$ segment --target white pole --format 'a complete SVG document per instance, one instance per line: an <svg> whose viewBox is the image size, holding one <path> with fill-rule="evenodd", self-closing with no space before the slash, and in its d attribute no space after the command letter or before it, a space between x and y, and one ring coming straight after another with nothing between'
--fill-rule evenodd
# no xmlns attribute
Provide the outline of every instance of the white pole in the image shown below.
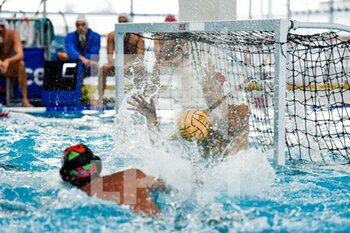
<svg viewBox="0 0 350 233"><path fill-rule="evenodd" d="M130 12L131 22L135 21L134 20L134 1L132 0L130 2Z"/></svg>
<svg viewBox="0 0 350 233"><path fill-rule="evenodd" d="M116 24L115 27L115 68L116 72L115 77L116 90L115 103L115 108L117 114L123 100L124 94L124 46L123 41L124 33L118 32L117 28L119 24Z"/></svg>
<svg viewBox="0 0 350 233"><path fill-rule="evenodd" d="M268 19L271 19L272 17L272 0L269 0L268 3Z"/></svg>
<svg viewBox="0 0 350 233"><path fill-rule="evenodd" d="M330 13L329 18L330 16L329 21L330 23L334 23L334 0L329 0L329 9Z"/></svg>
<svg viewBox="0 0 350 233"><path fill-rule="evenodd" d="M46 0L42 0L43 4L43 18L46 19L47 17L47 11L46 4Z"/></svg>
<svg viewBox="0 0 350 233"><path fill-rule="evenodd" d="M331 29L345 31L350 32L350 26L345 25L341 24L324 23L308 22L304 22L292 21L292 29L304 28L319 29Z"/></svg>
<svg viewBox="0 0 350 233"><path fill-rule="evenodd" d="M249 0L249 19L252 19L252 0Z"/></svg>
<svg viewBox="0 0 350 233"><path fill-rule="evenodd" d="M276 42L281 45L276 45L275 52L275 64L274 97L274 127L274 135L275 143L274 150L275 160L278 165L285 165L285 149L286 143L285 139L286 107L286 66L287 62L285 57L287 49L287 43L286 45L288 31L291 23L287 20L281 20L280 26L280 30L276 34Z"/></svg>

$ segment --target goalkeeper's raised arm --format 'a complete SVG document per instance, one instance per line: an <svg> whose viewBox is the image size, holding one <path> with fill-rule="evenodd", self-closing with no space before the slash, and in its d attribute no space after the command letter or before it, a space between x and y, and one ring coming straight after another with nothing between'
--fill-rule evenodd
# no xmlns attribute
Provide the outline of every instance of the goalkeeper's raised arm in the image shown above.
<svg viewBox="0 0 350 233"><path fill-rule="evenodd" d="M246 147L248 142L249 126L249 117L250 113L247 101L245 100L244 88L237 88L235 84L231 81L236 79L233 77L226 77L223 73L215 71L215 66L209 59L207 68L204 73L205 74L202 80L202 89L204 98L208 107L208 113L213 122L213 128L220 134L224 141L227 141L227 144L221 153L225 155L230 154L234 154Z"/></svg>

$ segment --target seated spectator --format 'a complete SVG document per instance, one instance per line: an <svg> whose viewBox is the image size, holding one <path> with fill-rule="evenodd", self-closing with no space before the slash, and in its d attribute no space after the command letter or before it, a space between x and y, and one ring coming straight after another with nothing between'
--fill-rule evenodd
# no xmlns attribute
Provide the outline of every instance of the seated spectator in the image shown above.
<svg viewBox="0 0 350 233"><path fill-rule="evenodd" d="M163 67L169 68L169 65L174 65L178 66L183 60L183 59L186 54L188 49L187 46L187 42L183 39L178 38L174 39L168 39L167 37L167 33L159 33L155 35L154 46L154 51L156 59L156 63L155 68L159 69L161 67L158 67L163 65ZM172 15L169 15L165 18L165 22L176 22L176 18Z"/></svg>
<svg viewBox="0 0 350 233"><path fill-rule="evenodd" d="M6 20L0 17L0 72L8 78L13 77L18 77L19 84L21 89L22 97L22 106L27 107L32 107L28 99L27 92L27 76L25 70L25 65L23 60L24 58L23 54L23 50L20 38L18 32L8 28L6 28L7 24Z"/></svg>
<svg viewBox="0 0 350 233"><path fill-rule="evenodd" d="M139 59L141 64L143 59L144 53L144 41L141 34L130 33L126 33L124 40L124 74L129 75L131 71L129 70L135 61L135 59ZM113 31L108 34L107 39L107 53L108 63L103 65L101 73L100 71L99 84L99 98L98 102L102 103L105 87L106 89L106 80L107 76L115 76L115 57L114 59L115 45L114 40L115 36L115 32ZM125 23L129 22L128 18L124 13L118 17L118 23ZM142 76L142 72L141 72L144 68L142 63L137 70L140 76Z"/></svg>
<svg viewBox="0 0 350 233"><path fill-rule="evenodd" d="M176 81L181 88L181 92L178 93L182 96L181 101L185 104L189 104L190 100L191 92L190 87L196 84L191 77L192 76L191 71L187 68L189 68L190 59L188 59L189 55L189 45L187 40L180 34L176 34L180 36L175 37L173 33L161 32L163 33L156 33L154 36L154 53L156 61L153 67L153 79L156 84L160 83L161 77L167 76L171 76L172 80L176 80ZM177 22L173 15L168 15L164 21L167 23Z"/></svg>
<svg viewBox="0 0 350 233"><path fill-rule="evenodd" d="M100 46L100 35L88 28L88 23L84 15L78 15L76 22L76 31L70 33L66 36L65 43L65 52L58 52L57 54L58 60L63 61L81 62L83 65L83 77L90 76L91 72L91 68L98 68L98 62Z"/></svg>

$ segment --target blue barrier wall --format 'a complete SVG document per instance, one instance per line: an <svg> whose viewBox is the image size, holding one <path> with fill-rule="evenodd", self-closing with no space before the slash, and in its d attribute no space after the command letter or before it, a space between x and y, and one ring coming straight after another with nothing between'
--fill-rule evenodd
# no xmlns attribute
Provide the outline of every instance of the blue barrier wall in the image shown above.
<svg viewBox="0 0 350 233"><path fill-rule="evenodd" d="M78 62L77 74L77 79L76 84L74 90L47 90L43 89L44 75L45 65L44 48L24 48L24 59L28 81L28 99L41 99L42 106L47 106L51 107L56 106L81 106L81 89L82 81L81 83L82 75L83 71L81 62ZM5 104L6 98L6 77L0 77L0 103ZM17 81L14 86L14 98L21 99L22 97L20 88ZM50 77L46 77L44 78L50 79Z"/></svg>
<svg viewBox="0 0 350 233"><path fill-rule="evenodd" d="M44 65L45 61L44 54L44 48L25 48L24 51L24 59L26 70L27 75L28 93L28 98L31 99L41 99L43 81L44 71ZM19 88L18 84L13 88L15 88L14 97L15 98L21 99L22 97L20 88Z"/></svg>

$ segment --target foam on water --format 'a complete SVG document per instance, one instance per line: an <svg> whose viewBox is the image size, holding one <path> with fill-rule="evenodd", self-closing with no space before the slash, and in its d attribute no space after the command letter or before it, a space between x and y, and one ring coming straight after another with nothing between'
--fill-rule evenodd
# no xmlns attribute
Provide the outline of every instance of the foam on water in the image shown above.
<svg viewBox="0 0 350 233"><path fill-rule="evenodd" d="M196 146L177 142L162 141L165 137L161 137L155 146L149 140L149 133L143 117L129 111L124 106L114 122L91 117L72 120L34 116L20 114L0 121L0 224L8 232L70 231L77 232L85 231L124 232L151 232L160 231L171 232L178 230L185 232L288 231L349 231L350 203L348 196L350 179L349 170L341 166L337 167L299 166L292 165L276 168L270 164L272 153L251 149L219 161L202 161L196 151ZM137 167L152 175L162 177L172 188L173 192L159 195L157 202L161 205L163 212L155 218L146 217L130 212L127 207L89 197L82 192L63 183L58 173L63 149L74 143L85 143L102 159L104 175L130 167ZM165 134L169 135L173 132L165 130Z"/></svg>
<svg viewBox="0 0 350 233"><path fill-rule="evenodd" d="M174 133L173 128L167 128L157 135L157 141L156 145L152 144L150 138L150 133L146 126L144 117L137 113L128 111L126 105L122 105L116 122L117 126L115 132L115 150L113 154L120 158L121 155L126 166L138 166L149 174L160 177L185 196L190 195L193 190L198 189L199 194L207 194L213 198L213 190L218 193L227 192L228 195L251 195L260 196L269 190L275 178L274 170L268 161L266 155L258 150L254 149L243 151L235 156L229 157L223 162L207 161L201 161L194 163L193 157L199 156L198 150L186 150L180 142L172 142L166 141L166 138ZM114 157L108 158L108 164L113 163ZM132 164L126 164L128 160L132 161ZM199 198L203 201L203 197ZM208 202L213 200L208 199Z"/></svg>

